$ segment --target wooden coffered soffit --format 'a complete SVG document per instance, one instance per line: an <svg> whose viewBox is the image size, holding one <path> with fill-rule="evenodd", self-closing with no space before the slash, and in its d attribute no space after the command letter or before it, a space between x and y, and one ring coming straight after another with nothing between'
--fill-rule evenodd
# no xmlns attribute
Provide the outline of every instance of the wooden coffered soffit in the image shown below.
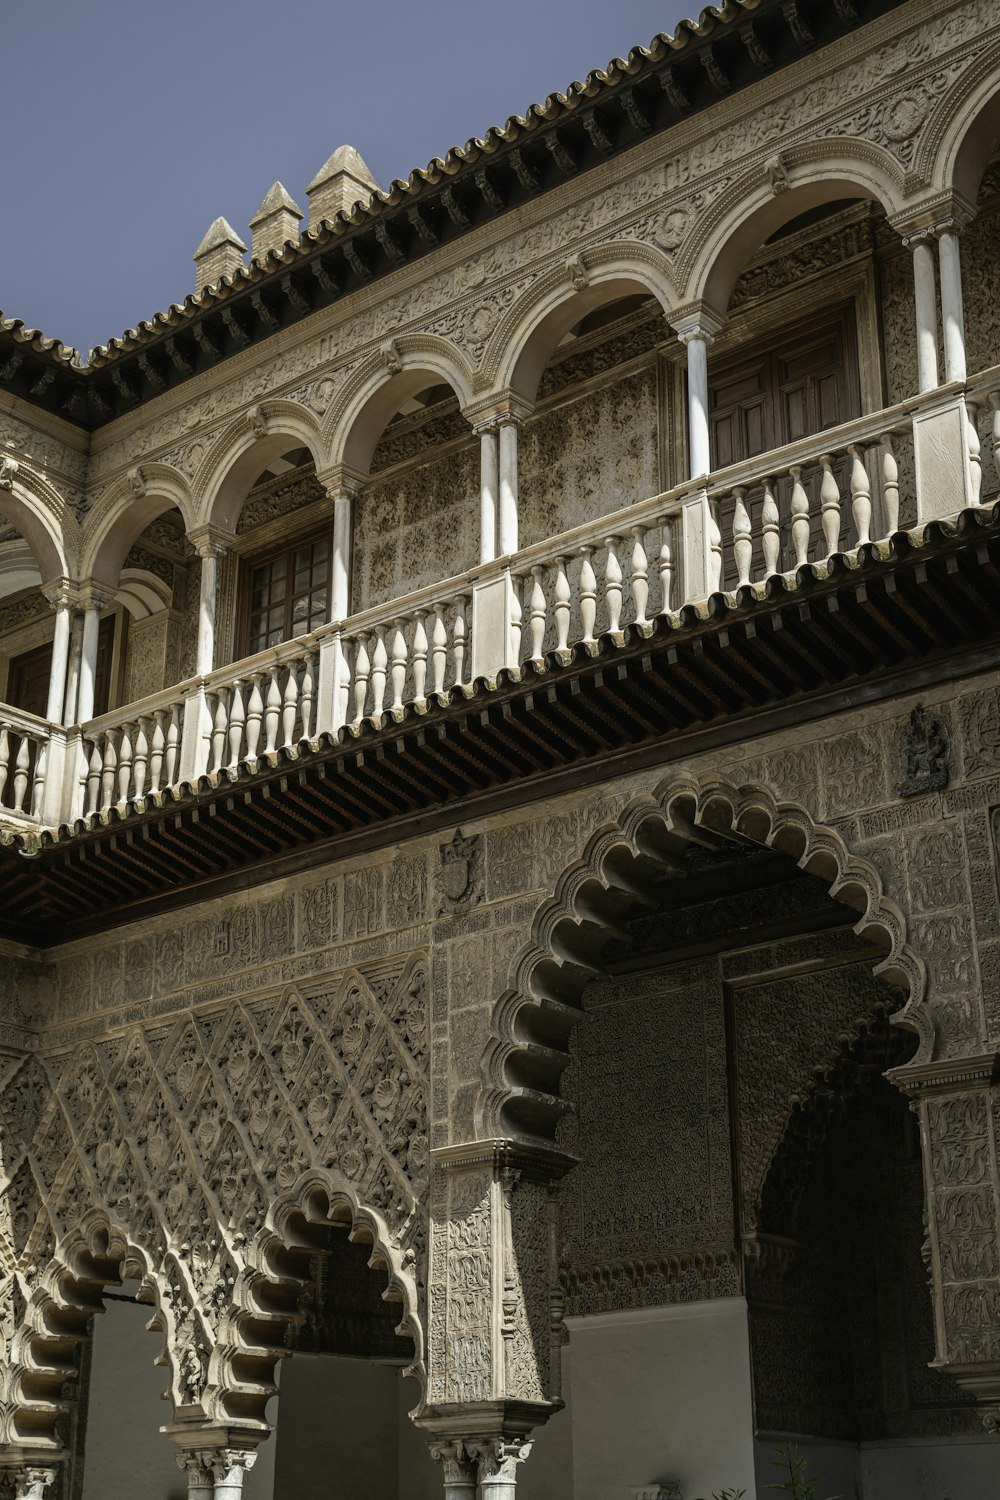
<svg viewBox="0 0 1000 1500"><path fill-rule="evenodd" d="M862 547L855 558L804 567L795 578L774 577L760 596L745 588L653 622L543 661L453 690L418 713L410 706L356 732L346 729L132 802L43 835L6 833L0 846L0 933L42 946L175 906L223 894L246 883L251 871L279 876L653 765L998 666L997 600L1000 583L1000 510L999 506Z"/></svg>

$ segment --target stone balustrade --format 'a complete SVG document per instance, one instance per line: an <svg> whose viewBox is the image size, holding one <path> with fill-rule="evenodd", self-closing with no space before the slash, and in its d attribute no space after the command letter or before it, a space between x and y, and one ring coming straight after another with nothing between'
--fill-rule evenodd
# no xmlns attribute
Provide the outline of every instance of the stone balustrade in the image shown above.
<svg viewBox="0 0 1000 1500"><path fill-rule="evenodd" d="M721 591L764 590L769 580L883 538L930 509L920 504L920 458L913 441L926 407L942 399L933 391L902 405L859 419L676 488L406 596L324 626L305 636L175 686L69 730L4 706L0 710L0 818L16 826L69 824L208 775L269 759L325 732L356 735L410 709L422 712L456 688L543 660L549 652L565 663L575 647L594 648L601 635L621 642L628 626L642 627ZM983 452L977 424L979 410L992 410L992 461L1000 478L1000 366L969 380L966 392L953 397L962 418L950 430L966 432L965 451L953 455L966 477L964 493L981 498Z"/></svg>

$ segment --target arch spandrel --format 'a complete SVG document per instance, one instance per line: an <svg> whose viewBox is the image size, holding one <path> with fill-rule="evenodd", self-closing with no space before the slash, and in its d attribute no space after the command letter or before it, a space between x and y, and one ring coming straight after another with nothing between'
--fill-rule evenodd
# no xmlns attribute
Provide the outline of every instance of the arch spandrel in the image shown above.
<svg viewBox="0 0 1000 1500"><path fill-rule="evenodd" d="M657 246L625 240L611 245L598 245L567 255L566 259L540 276L501 318L484 351L476 386L488 394L513 391L524 400L534 401L544 366L566 333L588 313L620 298L639 294L656 298L667 318L679 302L668 257Z"/></svg>
<svg viewBox="0 0 1000 1500"><path fill-rule="evenodd" d="M324 472L329 463L328 451L314 412L291 399L264 400L227 424L202 460L191 483L195 527L211 525L230 533L235 531L240 512L255 482L271 460L282 457L294 446L309 449L317 472Z"/></svg>
<svg viewBox="0 0 1000 1500"><path fill-rule="evenodd" d="M357 367L339 389L323 420L323 440L331 465L367 475L375 449L388 421L407 400L436 384L448 384L462 409L469 405L473 392L473 373L465 357L455 345L440 335L413 333L386 340L379 351Z"/></svg>
<svg viewBox="0 0 1000 1500"><path fill-rule="evenodd" d="M554 895L539 906L532 923L532 938L512 959L507 988L494 1005L490 1041L483 1056L481 1088L476 1110L476 1130L480 1138L510 1138L550 1147L566 1104L559 1096L559 1078L569 1059L568 1038L580 1014L582 992L597 972L600 926L612 931L615 918L600 913L600 892L619 894L630 890L629 866L668 861L670 839L697 840L701 833L736 836L787 855L804 871L828 885L829 894L859 915L853 929L876 947L880 955L873 974L906 996L891 1020L918 1036L917 1061L930 1060L934 1045L934 1023L926 1002L926 970L908 941L906 920L899 906L885 894L880 874L866 861L851 853L838 831L817 823L801 805L777 801L770 791L758 785L742 785L718 776L669 779L629 804L614 822L595 831L578 860L566 868L556 882Z"/></svg>

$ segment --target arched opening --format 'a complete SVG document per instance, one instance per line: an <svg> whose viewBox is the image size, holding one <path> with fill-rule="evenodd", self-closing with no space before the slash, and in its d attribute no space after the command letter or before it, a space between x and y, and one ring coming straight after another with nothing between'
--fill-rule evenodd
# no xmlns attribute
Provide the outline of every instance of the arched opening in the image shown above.
<svg viewBox="0 0 1000 1500"><path fill-rule="evenodd" d="M400 1500L437 1500L441 1482L424 1440L407 1415L421 1400L420 1383L408 1372L417 1354L412 1338L400 1329L401 1305L387 1294L385 1271L374 1262L373 1247L366 1236L343 1222L312 1228L308 1277L299 1300L300 1320L290 1326L284 1340L291 1353L277 1372L278 1393L269 1410L272 1455L262 1449L258 1463L270 1459L274 1500L293 1493L305 1500L327 1500L332 1473L344 1494L374 1493Z"/></svg>
<svg viewBox="0 0 1000 1500"><path fill-rule="evenodd" d="M852 503L852 456L844 443L832 449L828 471L822 463L822 433L912 396L918 390L911 258L887 222L887 188L832 166L826 175L804 176L808 169L783 166L776 158L773 190L755 183L744 207L707 232L691 277L699 295L726 319L708 351L708 437L712 471L749 464L760 455L813 439L799 475L808 508L808 534L799 540L810 563L855 546L856 529ZM792 456L771 475L753 474L744 499L753 541L749 576L762 578L770 568L793 572L800 560L793 529L795 479ZM882 502L882 455L876 443L861 448L872 499L871 536L884 536L893 524ZM723 588L734 588L740 573L733 546L736 501L727 496L718 508L724 559ZM900 515L905 521L915 503L909 440L903 432L894 436L900 468ZM764 519L777 506L777 564L766 561ZM674 358L678 408L686 407L686 362L682 353ZM890 287L881 280L881 264L896 257ZM766 495L764 477L774 481Z"/></svg>
<svg viewBox="0 0 1000 1500"><path fill-rule="evenodd" d="M439 370L416 362L380 381L354 416L343 445L344 462L353 472L367 476L354 506L352 613L368 609L462 573L474 565L479 555L479 444L462 410L466 393Z"/></svg>
<svg viewBox="0 0 1000 1500"><path fill-rule="evenodd" d="M0 494L0 700L29 713L45 717L47 703L51 649L55 618L53 609L41 591L40 584L57 580L65 571L62 560L45 525L33 511L30 503L12 491Z"/></svg>
<svg viewBox="0 0 1000 1500"><path fill-rule="evenodd" d="M934 1340L924 1243L924 1192L918 1124L904 1096L883 1077L887 1069L910 1060L914 1039L892 1027L883 1012L851 1043L846 1038L816 1077L808 1094L792 1108L761 1187L756 1255L748 1264L747 1288L755 1409L758 1487L775 1480L774 1454L791 1436L820 1482L820 1491L890 1496L918 1491L965 1495L987 1490L990 1455L982 1446L982 1428L975 1402L947 1375L933 1368Z"/></svg>
<svg viewBox="0 0 1000 1500"><path fill-rule="evenodd" d="M994 504L1000 494L1000 420L993 396L1000 396L997 380L976 379L985 371L993 369L997 362L998 335L997 309L1000 305L1000 267L996 251L1000 229L1000 96L996 97L977 122L984 135L976 178L975 215L962 234L960 244L967 366L970 379L969 406L974 415L980 440L981 503Z"/></svg>

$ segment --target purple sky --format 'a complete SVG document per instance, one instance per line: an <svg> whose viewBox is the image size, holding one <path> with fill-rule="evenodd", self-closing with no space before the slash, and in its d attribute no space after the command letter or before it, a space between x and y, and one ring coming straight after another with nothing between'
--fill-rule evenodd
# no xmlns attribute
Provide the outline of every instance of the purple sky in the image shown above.
<svg viewBox="0 0 1000 1500"><path fill-rule="evenodd" d="M677 0L423 0L7 0L2 21L6 69L0 107L5 212L0 223L0 309L85 352L193 290L192 253L212 218L222 213L249 244L248 220L276 177L306 210L305 185L337 144L354 144L383 185L566 85L700 8Z"/></svg>

